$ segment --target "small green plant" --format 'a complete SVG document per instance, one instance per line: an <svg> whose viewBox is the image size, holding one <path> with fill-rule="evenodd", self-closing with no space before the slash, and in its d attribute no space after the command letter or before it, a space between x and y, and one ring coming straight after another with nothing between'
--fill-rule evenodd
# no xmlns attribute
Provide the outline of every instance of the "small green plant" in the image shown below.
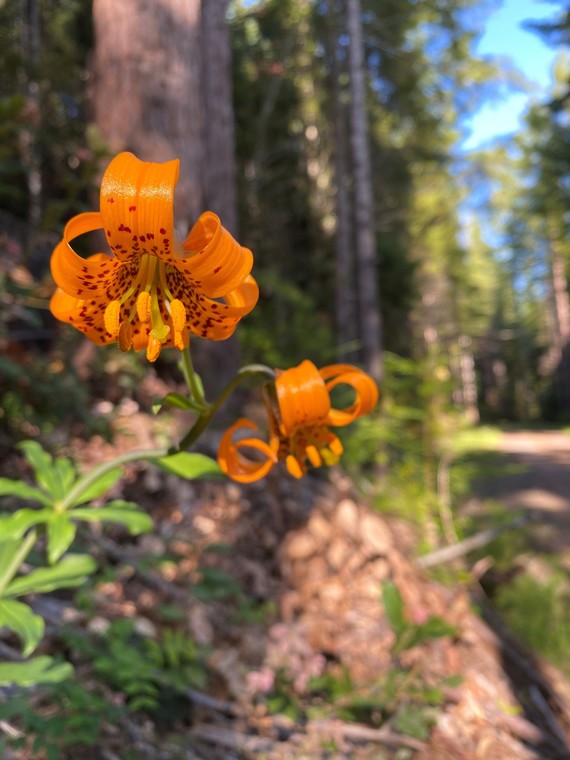
<svg viewBox="0 0 570 760"><path fill-rule="evenodd" d="M99 639L89 639L71 629L64 634L69 645L76 650L81 657L91 663L94 671L105 682L126 696L129 711L134 712L142 710L160 714L165 703L172 704L172 695L180 697L190 688L202 688L206 683L208 675L205 663L206 649L197 647L196 643L180 628L163 629L158 640L143 638L137 635L133 621L129 619L114 620ZM181 711L170 712L169 721Z"/></svg>
<svg viewBox="0 0 570 760"><path fill-rule="evenodd" d="M294 646L281 654L288 654L287 667L269 668L259 675L271 685L266 691L265 703L269 712L285 714L293 720L334 717L353 722L359 722L378 727L390 720L396 730L419 739L427 739L435 719L436 709L444 702L444 687L458 685L462 679L453 676L435 685L428 683L415 667L403 666L401 659L403 652L423 643L456 633L456 629L437 616L431 617L421 623L415 623L406 619L401 595L394 583L388 582L383 585L382 593L386 616L395 634L392 650L392 668L384 678L374 684L361 686L355 684L348 670L337 663L330 663L324 667L317 667L321 672L308 679L304 688L300 688L297 681L299 667L305 672L314 664L306 651L304 660L295 657ZM294 663L297 659L296 671Z"/></svg>
<svg viewBox="0 0 570 760"><path fill-rule="evenodd" d="M20 694L0 705L0 720L12 722L17 726L17 733L4 739L5 747L9 745L15 749L25 747L32 752L34 757L44 757L48 760L61 760L72 749L74 757L82 756L86 748L96 746L100 743L101 729L105 724L116 723L124 711L106 699L94 689L88 689L72 680L68 680L51 687L42 687L41 691L35 695L33 706L25 694Z"/></svg>
<svg viewBox="0 0 570 760"><path fill-rule="evenodd" d="M568 655L570 648L570 609L569 602L570 596L566 575L559 571L553 570L551 577L544 580L538 580L528 572L524 572L498 588L494 601L500 613L509 627L529 646L570 674L570 663Z"/></svg>
<svg viewBox="0 0 570 760"><path fill-rule="evenodd" d="M0 478L0 497L36 504L36 508L24 507L0 515L0 627L6 627L21 639L24 658L30 656L37 648L44 634L44 621L19 597L81 586L96 569L96 563L89 555L68 553L76 537L78 523L100 522L122 525L133 536L152 530L152 521L149 515L132 502L116 499L95 508L89 503L101 499L122 475L122 463L128 460L128 456L115 460L115 466L104 465L85 476L79 476L71 460L64 457L53 458L37 441L27 440L19 445L34 476L35 484L31 485L20 480ZM0 663L0 685L11 684L26 686L66 679L72 674L70 663L58 663L45 655L25 662ZM218 472L217 465L206 456L181 452L163 460L156 451L149 457L157 466L185 477L199 477ZM36 564L22 573L22 565L33 559ZM36 565L40 557L45 557L47 566Z"/></svg>

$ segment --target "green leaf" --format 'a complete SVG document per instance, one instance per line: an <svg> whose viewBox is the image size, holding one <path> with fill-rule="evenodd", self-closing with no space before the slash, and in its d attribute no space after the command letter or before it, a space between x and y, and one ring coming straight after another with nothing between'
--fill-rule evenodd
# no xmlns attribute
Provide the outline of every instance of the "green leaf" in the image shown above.
<svg viewBox="0 0 570 760"><path fill-rule="evenodd" d="M73 667L67 662L60 663L48 656L39 656L26 662L18 663L0 663L0 685L16 685L22 687L28 687L40 684L53 683L59 683L73 676Z"/></svg>
<svg viewBox="0 0 570 760"><path fill-rule="evenodd" d="M39 510L29 509L21 509L10 515L0 517L0 535L3 539L20 539L33 526L48 522L53 516L53 510L44 508Z"/></svg>
<svg viewBox="0 0 570 760"><path fill-rule="evenodd" d="M38 484L46 490L56 500L63 498L65 494L62 492L61 481L51 456L37 441L27 440L18 444L34 471Z"/></svg>
<svg viewBox="0 0 570 760"><path fill-rule="evenodd" d="M64 557L56 566L48 568L40 568L31 572L27 575L16 579L9 585L4 594L5 597L20 596L29 593L46 593L61 588L75 587L82 584L96 569L96 563L92 558L86 555L75 555L71 554Z"/></svg>
<svg viewBox="0 0 570 760"><path fill-rule="evenodd" d="M72 506L83 504L87 503L101 496L107 491L119 480L123 473L122 467L116 467L107 471L89 485L73 502Z"/></svg>
<svg viewBox="0 0 570 760"><path fill-rule="evenodd" d="M222 473L216 461L200 453L194 453L180 452L175 454L157 459L151 460L159 468L189 480L204 478L212 478L221 477Z"/></svg>
<svg viewBox="0 0 570 760"><path fill-rule="evenodd" d="M457 628L447 623L441 618L434 616L429 619L423 624L410 627L409 635L406 639L406 644L405 648L409 649L426 641L444 637L444 636L457 634Z"/></svg>
<svg viewBox="0 0 570 760"><path fill-rule="evenodd" d="M163 407L169 407L184 410L188 410L201 411L201 406L197 405L194 401L179 393L174 392L167 394L163 399L157 400L154 404L153 402L152 411L156 414Z"/></svg>
<svg viewBox="0 0 570 760"><path fill-rule="evenodd" d="M54 465L55 471L60 482L60 486L63 497L67 494L77 477L77 473L73 464L68 458L58 458L54 460Z"/></svg>
<svg viewBox="0 0 570 760"><path fill-rule="evenodd" d="M119 500L110 502L105 506L98 508L74 508L70 514L70 518L92 522L107 522L118 523L124 525L131 535L137 535L141 533L147 533L151 531L153 526L152 520L148 514L140 509L135 503Z"/></svg>
<svg viewBox="0 0 570 760"><path fill-rule="evenodd" d="M36 648L44 633L45 626L43 618L33 613L29 606L20 602L12 600L0 600L0 627L5 626L15 632L23 642L23 653L24 657L28 657Z"/></svg>
<svg viewBox="0 0 570 760"><path fill-rule="evenodd" d="M5 478L0 478L0 496L5 496L9 495L16 496L24 500L35 501L49 507L53 502L42 491L19 481L12 480Z"/></svg>
<svg viewBox="0 0 570 760"><path fill-rule="evenodd" d="M76 525L72 523L67 513L53 515L47 526L47 552L49 564L51 565L55 564L71 545L76 535Z"/></svg>
<svg viewBox="0 0 570 760"><path fill-rule="evenodd" d="M10 537L9 539L5 539L0 542L0 579L4 577L5 573L10 569L21 547L21 541L17 538Z"/></svg>
<svg viewBox="0 0 570 760"><path fill-rule="evenodd" d="M430 734L430 730L434 722L433 716L430 711L418 705L406 705L399 710L394 718L393 726L397 731L420 740L427 740Z"/></svg>
<svg viewBox="0 0 570 760"><path fill-rule="evenodd" d="M385 611L390 625L395 633L399 637L405 631L408 626L405 620L404 615L402 598L398 589L392 581L388 581L383 584L382 592Z"/></svg>

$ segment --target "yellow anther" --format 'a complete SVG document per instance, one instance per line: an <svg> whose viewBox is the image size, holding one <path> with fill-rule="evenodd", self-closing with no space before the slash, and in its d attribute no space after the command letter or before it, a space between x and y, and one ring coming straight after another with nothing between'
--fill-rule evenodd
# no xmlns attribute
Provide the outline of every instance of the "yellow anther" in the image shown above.
<svg viewBox="0 0 570 760"><path fill-rule="evenodd" d="M305 450L306 455L310 462L313 467L320 467L322 464L322 459L317 448L313 445L308 445Z"/></svg>
<svg viewBox="0 0 570 760"><path fill-rule="evenodd" d="M288 455L285 461L286 467L289 473L294 477L298 479L303 476L303 471L296 458L292 455Z"/></svg>
<svg viewBox="0 0 570 760"><path fill-rule="evenodd" d="M104 316L104 324L107 332L114 337L117 336L119 329L120 314L121 306L119 300L112 300L105 309Z"/></svg>
<svg viewBox="0 0 570 760"><path fill-rule="evenodd" d="M344 450L343 446L339 438L335 436L329 443L329 448L337 457L341 456Z"/></svg>
<svg viewBox="0 0 570 760"><path fill-rule="evenodd" d="M137 313L139 319L144 325L150 321L151 313L151 297L149 292L145 291L141 291L137 297L136 303Z"/></svg>
<svg viewBox="0 0 570 760"><path fill-rule="evenodd" d="M185 350L187 347L189 342L188 338L188 334L185 332L179 332L175 331L174 338L174 346L181 351Z"/></svg>
<svg viewBox="0 0 570 760"><path fill-rule="evenodd" d="M131 324L127 321L123 320L120 324L118 332L118 344L121 350L125 352L129 351L132 346L133 338L133 329Z"/></svg>
<svg viewBox="0 0 570 760"><path fill-rule="evenodd" d="M156 338L151 334L148 340L146 355L148 361L155 362L160 354L162 343Z"/></svg>
<svg viewBox="0 0 570 760"><path fill-rule="evenodd" d="M179 299L175 299L170 302L170 312L174 329L176 332L181 333L185 330L186 324L186 310L183 303Z"/></svg>
<svg viewBox="0 0 570 760"><path fill-rule="evenodd" d="M338 463L340 456L328 449L322 449L320 453L324 462L326 466L332 466Z"/></svg>

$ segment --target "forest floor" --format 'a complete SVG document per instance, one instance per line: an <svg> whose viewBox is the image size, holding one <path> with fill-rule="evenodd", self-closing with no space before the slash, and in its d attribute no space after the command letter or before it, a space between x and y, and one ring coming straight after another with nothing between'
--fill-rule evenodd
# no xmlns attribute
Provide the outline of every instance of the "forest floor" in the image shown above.
<svg viewBox="0 0 570 760"><path fill-rule="evenodd" d="M58 732L37 751L38 720L50 721L56 693L30 692L30 719L0 725L26 743L22 749L3 747L5 760L36 760L40 758L111 760L412 760L562 760L570 757L570 685L564 677L513 638L493 612L475 577L464 584L441 585L414 565L417 537L404 521L386 518L361 501L350 480L339 470L329 480L312 476L297 482L276 475L246 488L222 481L187 483L145 465L131 466L113 496L138 501L156 521L153 534L134 541L115 531L85 533L84 541L104 572L83 594L81 606L66 594L36 600L37 609L48 621L47 651L65 652L74 664L80 686L119 710L117 718L104 717L94 737L78 745L67 739L59 716ZM570 537L570 439L559 433L505 433L490 458L492 467L467 506L485 512L491 498L511 507L540 511L548 519L526 526L551 546L543 551L565 551ZM91 465L133 445L152 445L161 423L125 405L115 419L113 440L72 441L76 461ZM387 583L398 589L404 608L388 614L382 595ZM142 666L157 651L162 659L150 672ZM422 633L416 646L401 646L404 637ZM148 706L135 710L133 699L147 696ZM68 709L68 721L76 721L78 708ZM397 635L393 624L401 613L401 634Z"/></svg>
<svg viewBox="0 0 570 760"><path fill-rule="evenodd" d="M466 506L471 514L480 509L486 500L492 499L512 511L525 511L532 519L529 529L533 547L538 551L558 557L563 566L570 569L570 435L558 430L522 430L518 431L502 431L496 450L499 457L491 475L475 484L475 495Z"/></svg>

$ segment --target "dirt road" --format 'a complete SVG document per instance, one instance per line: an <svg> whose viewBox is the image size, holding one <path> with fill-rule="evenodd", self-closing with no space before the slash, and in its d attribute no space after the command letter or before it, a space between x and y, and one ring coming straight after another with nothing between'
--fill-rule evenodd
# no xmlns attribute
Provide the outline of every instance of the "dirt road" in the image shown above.
<svg viewBox="0 0 570 760"><path fill-rule="evenodd" d="M519 509L531 510L539 523L530 527L538 548L544 551L559 553L570 561L570 436L558 431L520 431L503 433L497 449L502 455L503 469L477 485L478 497L494 499L514 510Z"/></svg>

